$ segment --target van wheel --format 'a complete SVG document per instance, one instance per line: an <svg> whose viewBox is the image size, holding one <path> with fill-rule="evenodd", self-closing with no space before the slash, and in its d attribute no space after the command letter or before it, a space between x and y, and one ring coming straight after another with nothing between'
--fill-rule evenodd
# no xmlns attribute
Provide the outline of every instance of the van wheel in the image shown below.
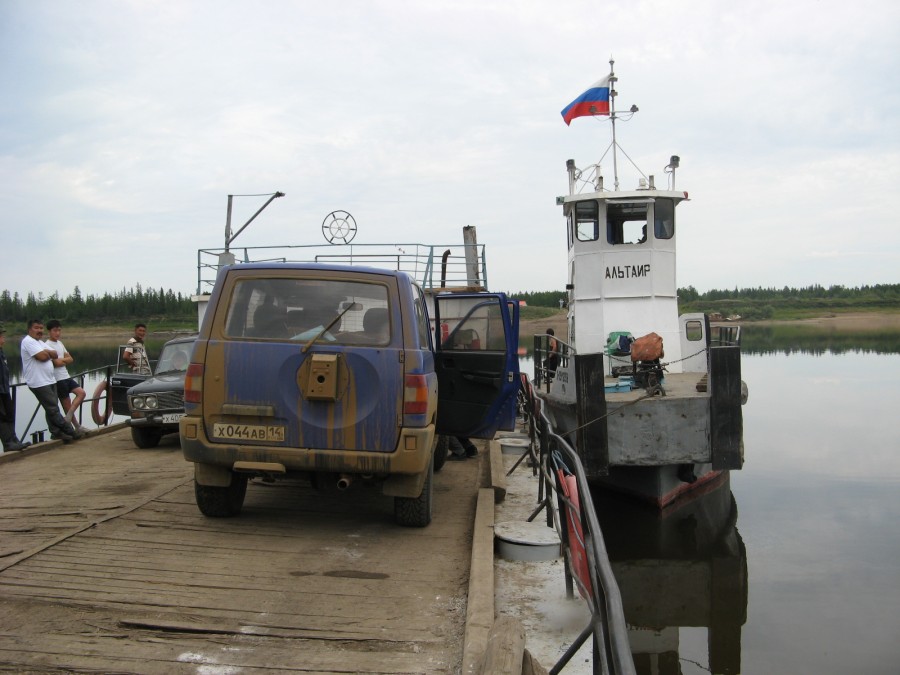
<svg viewBox="0 0 900 675"><path fill-rule="evenodd" d="M438 435L436 438L436 442L434 452L434 472L439 472L446 462L449 452L449 437L442 435Z"/></svg>
<svg viewBox="0 0 900 675"><path fill-rule="evenodd" d="M195 481L195 497L198 508L206 517L230 517L238 515L241 511L246 493L248 479L247 475L232 473L231 484L226 487L201 485Z"/></svg>
<svg viewBox="0 0 900 675"><path fill-rule="evenodd" d="M397 524L406 527L425 527L431 522L433 505L433 481L434 463L429 461L426 479L421 493L417 498L399 497L394 497L395 511L395 520Z"/></svg>
<svg viewBox="0 0 900 675"><path fill-rule="evenodd" d="M160 428L151 428L131 427L131 435L134 443L138 448L147 449L156 447L159 443L163 434Z"/></svg>

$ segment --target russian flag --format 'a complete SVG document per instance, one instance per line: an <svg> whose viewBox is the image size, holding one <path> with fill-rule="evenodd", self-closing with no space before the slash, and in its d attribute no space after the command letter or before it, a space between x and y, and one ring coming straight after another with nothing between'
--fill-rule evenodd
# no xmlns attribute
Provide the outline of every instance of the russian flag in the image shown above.
<svg viewBox="0 0 900 675"><path fill-rule="evenodd" d="M610 115L609 97L610 99L609 75L590 86L587 90L561 111L562 117L568 126L572 119L583 116L602 115Z"/></svg>

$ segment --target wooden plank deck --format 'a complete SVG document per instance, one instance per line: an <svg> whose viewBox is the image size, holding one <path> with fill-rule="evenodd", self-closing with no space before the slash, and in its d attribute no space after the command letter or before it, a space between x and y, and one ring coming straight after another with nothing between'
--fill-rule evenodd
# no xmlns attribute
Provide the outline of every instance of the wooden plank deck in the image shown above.
<svg viewBox="0 0 900 675"><path fill-rule="evenodd" d="M449 462L435 478L435 521L425 529L400 528L393 523L393 502L376 490L354 485L347 492L315 491L303 482L250 483L242 516L232 519L206 519L194 504L191 465L183 460L176 437L166 437L158 449L137 450L126 428L44 451L39 448L0 461L0 669L21 672L78 671L160 673L184 672L457 673L461 666L473 524L478 490L486 473L486 452L477 461Z"/></svg>

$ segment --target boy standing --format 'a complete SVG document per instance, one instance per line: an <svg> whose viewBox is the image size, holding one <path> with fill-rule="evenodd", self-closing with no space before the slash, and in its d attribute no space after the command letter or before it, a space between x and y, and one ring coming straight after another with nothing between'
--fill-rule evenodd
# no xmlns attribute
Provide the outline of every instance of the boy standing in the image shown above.
<svg viewBox="0 0 900 675"><path fill-rule="evenodd" d="M82 432L88 431L76 421L75 417L81 404L86 396L86 392L68 372L67 365L73 363L74 359L64 346L60 339L62 329L61 322L55 319L48 322L46 327L49 333L49 338L45 344L55 350L58 358L53 359L54 367L54 375L56 380L57 394L65 412L65 418L77 429ZM75 397L74 402L69 399L73 393Z"/></svg>

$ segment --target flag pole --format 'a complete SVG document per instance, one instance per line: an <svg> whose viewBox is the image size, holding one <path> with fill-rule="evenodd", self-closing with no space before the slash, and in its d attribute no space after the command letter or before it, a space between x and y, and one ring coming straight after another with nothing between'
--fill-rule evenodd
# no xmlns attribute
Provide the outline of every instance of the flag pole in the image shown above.
<svg viewBox="0 0 900 675"><path fill-rule="evenodd" d="M610 90L610 117L612 128L612 146L613 156L614 178L614 190L618 192L619 184L617 166L617 154L616 123L615 98L618 94L614 88L618 78L614 75L614 59L611 57L609 62L610 66L610 74L609 78Z"/></svg>

